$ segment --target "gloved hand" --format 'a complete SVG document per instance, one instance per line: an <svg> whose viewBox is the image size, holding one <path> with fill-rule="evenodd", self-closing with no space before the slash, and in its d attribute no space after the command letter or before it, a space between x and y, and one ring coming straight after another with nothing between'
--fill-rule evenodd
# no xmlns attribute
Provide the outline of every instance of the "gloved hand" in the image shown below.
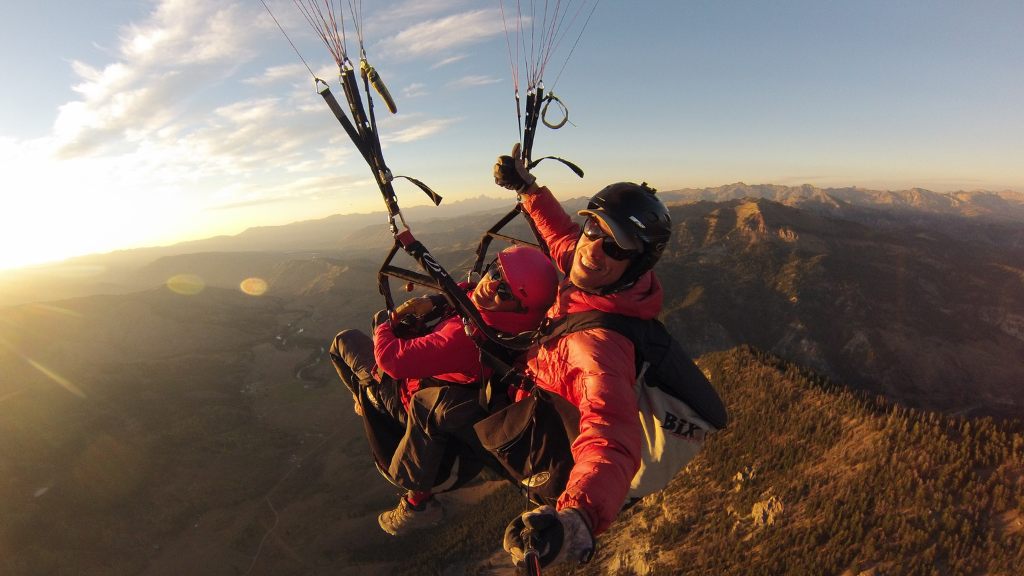
<svg viewBox="0 0 1024 576"><path fill-rule="evenodd" d="M584 563L589 561L594 551L595 543L592 533L582 515L584 513L572 507L557 511L553 506L541 506L512 520L506 530L504 538L504 549L510 553L516 566L524 566L527 544L524 540L524 531L530 528L533 532L534 547L539 553L541 567L547 567L569 561Z"/></svg>
<svg viewBox="0 0 1024 576"><path fill-rule="evenodd" d="M522 157L519 143L516 143L513 147L511 156L505 155L499 157L494 169L495 181L499 186L522 193L536 182L536 177L531 174Z"/></svg>
<svg viewBox="0 0 1024 576"><path fill-rule="evenodd" d="M421 317L428 313L433 309L434 305L432 301L429 297L419 297L408 300L397 308L395 312L395 321L399 321L403 318L410 315Z"/></svg>

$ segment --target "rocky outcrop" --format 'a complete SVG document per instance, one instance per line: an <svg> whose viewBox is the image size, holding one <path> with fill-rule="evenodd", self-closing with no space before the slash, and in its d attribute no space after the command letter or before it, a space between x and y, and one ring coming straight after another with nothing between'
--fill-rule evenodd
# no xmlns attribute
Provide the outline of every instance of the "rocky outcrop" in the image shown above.
<svg viewBox="0 0 1024 576"><path fill-rule="evenodd" d="M785 508L782 501L774 495L765 500L755 503L751 509L750 518L752 520L754 527L760 527L773 525L777 519L785 510Z"/></svg>

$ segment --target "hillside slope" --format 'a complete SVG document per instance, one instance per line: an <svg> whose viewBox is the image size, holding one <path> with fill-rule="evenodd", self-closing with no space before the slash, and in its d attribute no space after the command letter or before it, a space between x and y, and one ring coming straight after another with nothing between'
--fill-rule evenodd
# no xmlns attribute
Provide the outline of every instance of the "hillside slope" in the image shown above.
<svg viewBox="0 0 1024 576"><path fill-rule="evenodd" d="M623 515L601 540L598 554L589 566L557 574L683 575L687 574L808 576L873 574L890 576L969 575L1014 576L1024 573L1024 431L1020 421L1010 426L901 409L888 402L849 392L808 371L764 353L746 347L705 356L700 363L715 382L730 411L731 427L713 436L697 459L661 494L652 495Z"/></svg>
<svg viewBox="0 0 1024 576"><path fill-rule="evenodd" d="M972 414L1024 417L1024 259L1024 247L922 229L911 225L890 230L823 216L767 200L750 198L723 202L699 202L672 206L674 235L657 271L667 294L662 317L692 355L723 350L748 343L815 369L826 375L914 407L949 411L972 410Z"/></svg>

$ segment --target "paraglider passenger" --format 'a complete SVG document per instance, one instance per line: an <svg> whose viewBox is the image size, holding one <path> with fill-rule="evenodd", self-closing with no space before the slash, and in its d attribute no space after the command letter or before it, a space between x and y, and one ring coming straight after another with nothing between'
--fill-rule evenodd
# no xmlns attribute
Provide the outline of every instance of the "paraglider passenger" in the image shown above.
<svg viewBox="0 0 1024 576"><path fill-rule="evenodd" d="M380 470L395 484L409 491L395 509L380 514L379 523L384 531L397 535L440 522L445 511L432 494L460 486L477 474L482 464L473 469L464 452L459 467L451 464L460 455L461 443L448 441L454 433L487 415L480 404L481 365L477 348L465 331L462 320L449 307L442 296L411 299L396 310L396 323L407 317L442 317L427 334L401 339L384 311L375 318L373 340L358 330L347 330L338 334L330 352L337 371L355 398L355 410L363 416L372 450ZM489 327L512 334L535 330L554 301L559 278L549 258L536 248L521 246L502 250L475 286L461 284Z"/></svg>
<svg viewBox="0 0 1024 576"><path fill-rule="evenodd" d="M641 462L641 429L633 386L636 374L633 343L626 337L609 329L588 329L562 335L527 351L525 372L542 388L562 396L580 410L579 434L571 447L574 463L566 485L555 506L541 506L514 519L506 532L504 545L518 565L523 562L526 546L521 537L525 526L533 529L543 565L586 560L593 549L595 536L606 531L619 511ZM669 210L646 184L618 183L606 187L592 197L586 209L578 213L587 218L582 227L574 222L546 187L539 186L523 161L516 143L511 156L500 156L494 169L496 184L519 193L559 269L567 275L547 316L554 321L569 313L597 310L649 320L660 314L664 292L652 269L672 235Z"/></svg>

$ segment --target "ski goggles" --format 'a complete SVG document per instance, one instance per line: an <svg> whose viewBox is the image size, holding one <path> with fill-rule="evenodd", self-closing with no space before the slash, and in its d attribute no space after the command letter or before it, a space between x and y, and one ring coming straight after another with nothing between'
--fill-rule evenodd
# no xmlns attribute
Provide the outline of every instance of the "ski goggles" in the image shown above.
<svg viewBox="0 0 1024 576"><path fill-rule="evenodd" d="M608 257L614 260L621 261L629 260L637 256L642 252L638 250L624 248L615 242L614 238L602 230L598 221L594 218L588 217L583 226L583 235L591 241L595 242L602 240L601 248Z"/></svg>
<svg viewBox="0 0 1024 576"><path fill-rule="evenodd" d="M499 262L495 259L484 272L484 277L490 281L494 282L498 282L495 292L497 299L501 302L515 301L515 297L510 286L505 279Z"/></svg>

